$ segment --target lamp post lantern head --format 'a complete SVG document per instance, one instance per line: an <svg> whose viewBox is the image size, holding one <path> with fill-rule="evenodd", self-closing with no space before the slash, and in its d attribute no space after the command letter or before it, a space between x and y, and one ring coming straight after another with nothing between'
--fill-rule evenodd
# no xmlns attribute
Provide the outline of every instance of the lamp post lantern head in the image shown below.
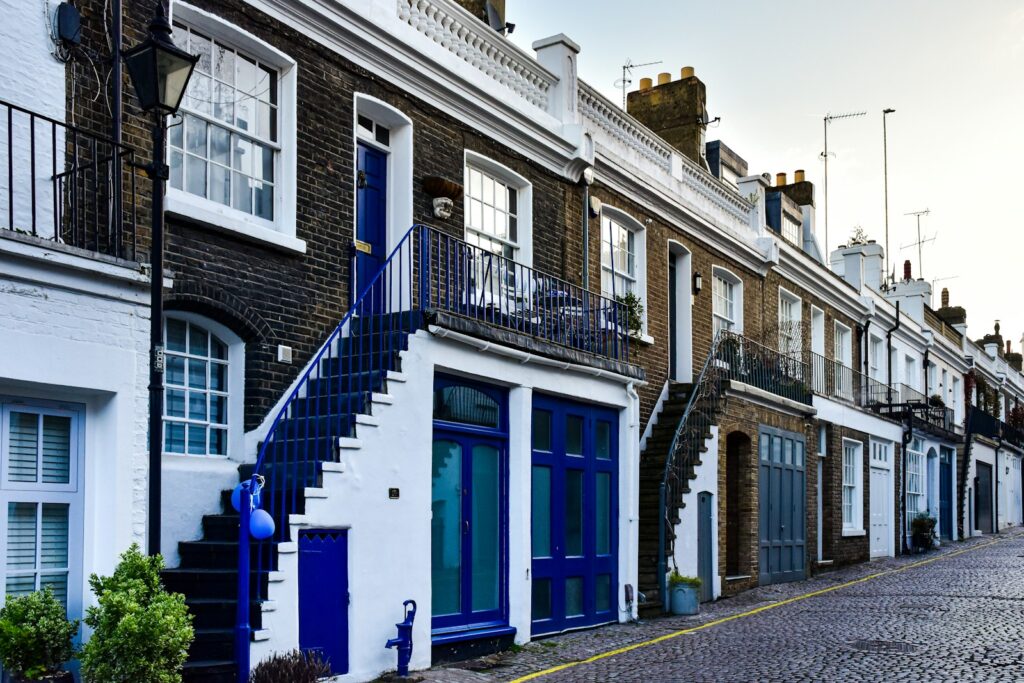
<svg viewBox="0 0 1024 683"><path fill-rule="evenodd" d="M145 41L122 54L142 110L172 115L177 112L198 57L189 53L175 45L171 39L171 26L168 21L162 0L157 3L157 10L149 26L149 35Z"/></svg>

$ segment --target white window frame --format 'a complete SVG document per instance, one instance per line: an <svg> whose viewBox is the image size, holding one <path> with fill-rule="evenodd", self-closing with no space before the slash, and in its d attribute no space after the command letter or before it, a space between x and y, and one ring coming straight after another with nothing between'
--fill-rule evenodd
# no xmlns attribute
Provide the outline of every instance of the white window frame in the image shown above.
<svg viewBox="0 0 1024 683"><path fill-rule="evenodd" d="M785 355L799 359L802 351L802 298L780 286L778 302L779 352ZM784 318L784 312L791 312L795 317Z"/></svg>
<svg viewBox="0 0 1024 683"><path fill-rule="evenodd" d="M85 425L85 407L77 404L0 396L0 473L4 473L0 486L0 605L6 594L7 574L7 532L9 503L59 504L68 505L68 542L67 608L70 619L79 618L82 614L82 605L84 534L84 459L86 438ZM43 483L7 482L8 434L8 416L11 411L61 415L71 417L70 442L69 483L64 485ZM36 577L41 573L46 573L44 568L37 567ZM42 531L37 529L37 554L40 548L38 535Z"/></svg>
<svg viewBox="0 0 1024 683"><path fill-rule="evenodd" d="M840 465L842 469L842 497L841 501L843 526L843 536L865 535L863 515L863 455L864 443L851 439L843 438L842 445L842 459Z"/></svg>
<svg viewBox="0 0 1024 683"><path fill-rule="evenodd" d="M870 443L871 447L871 466L877 468L890 470L892 466L893 442L871 439Z"/></svg>
<svg viewBox="0 0 1024 683"><path fill-rule="evenodd" d="M464 154L464 176L468 175L468 171L472 168L493 178L512 188L517 189L517 238L514 242L510 240L504 242L513 248L513 258L516 263L532 267L533 259L532 247L533 221L532 209L533 199L533 188L528 179L500 163L467 149ZM468 224L469 201L470 199L468 183L463 194L464 216L464 235L467 236L471 229ZM488 239L498 239L493 236L487 235Z"/></svg>
<svg viewBox="0 0 1024 683"><path fill-rule="evenodd" d="M919 374L917 366L917 358L909 355L905 354L903 368L903 382L906 386L919 391Z"/></svg>
<svg viewBox="0 0 1024 683"><path fill-rule="evenodd" d="M611 206L604 205L601 209L600 225L601 249L602 295L610 298L612 293L604 288L604 273L611 273L612 269L605 265L603 257L609 248L609 242L605 230L606 220L632 233L634 238L634 273L631 277L616 270L614 275L622 276L632 280L634 287L633 292L641 301L644 307L642 319L641 336L650 344L654 339L648 336L648 320L649 310L647 294L647 230L642 223L624 211ZM622 296L621 292L615 291L616 296Z"/></svg>
<svg viewBox="0 0 1024 683"><path fill-rule="evenodd" d="M275 156L275 199L274 220L270 221L172 187L168 184L165 207L167 211L257 242L267 243L281 249L305 253L306 243L296 237L297 100L297 66L295 60L254 35L215 15L177 0L171 2L172 19L226 44L278 70L278 152Z"/></svg>
<svg viewBox="0 0 1024 683"><path fill-rule="evenodd" d="M873 379L884 384L886 383L885 379L882 375L881 363L884 346L883 338L873 335L869 335L869 376Z"/></svg>
<svg viewBox="0 0 1024 683"><path fill-rule="evenodd" d="M923 451L923 445L915 438L912 448L907 448L907 471L906 475L907 497L907 519L909 524L918 513L928 513L927 504L926 455Z"/></svg>
<svg viewBox="0 0 1024 683"><path fill-rule="evenodd" d="M188 454L186 441L186 453L162 452L165 459L179 458L208 460L225 459L243 460L245 447L244 442L245 368L245 343L241 338L224 325L203 316L188 312L170 311L165 314L164 332L166 336L166 321L172 319L184 321L203 328L215 335L227 346L227 446L225 455L208 455Z"/></svg>
<svg viewBox="0 0 1024 683"><path fill-rule="evenodd" d="M837 369L835 380L835 390L838 395L848 400L853 400L852 373L845 370L852 370L852 329L839 321L834 321L833 355L834 359L841 367Z"/></svg>
<svg viewBox="0 0 1024 683"><path fill-rule="evenodd" d="M712 309L713 331L714 335L723 328L740 335L743 331L743 280L727 269L719 266L712 266ZM716 282L716 278L731 286L733 315L732 320L717 311L716 300L721 298L716 290L719 286Z"/></svg>

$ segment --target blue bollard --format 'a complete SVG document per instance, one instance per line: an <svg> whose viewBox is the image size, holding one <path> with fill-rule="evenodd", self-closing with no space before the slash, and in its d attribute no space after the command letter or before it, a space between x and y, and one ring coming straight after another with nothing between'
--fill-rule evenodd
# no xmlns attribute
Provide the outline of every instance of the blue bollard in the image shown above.
<svg viewBox="0 0 1024 683"><path fill-rule="evenodd" d="M411 660L413 649L412 630L416 612L416 604L414 600L407 600L402 603L406 611L404 621L396 624L398 631L398 636L387 641L386 648L396 648L398 656L397 674L402 677L409 676L409 665Z"/></svg>

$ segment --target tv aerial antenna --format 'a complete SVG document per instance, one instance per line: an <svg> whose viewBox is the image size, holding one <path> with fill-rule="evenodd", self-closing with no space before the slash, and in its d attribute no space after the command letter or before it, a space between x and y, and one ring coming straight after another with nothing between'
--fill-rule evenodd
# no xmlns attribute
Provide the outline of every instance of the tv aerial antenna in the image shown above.
<svg viewBox="0 0 1024 683"><path fill-rule="evenodd" d="M917 241L903 246L900 249L905 249L916 246L918 251L919 260L918 261L918 269L919 267L918 278L924 278L923 271L922 248L925 243L934 242L936 238L934 234L930 237L926 238L922 238L921 231L921 225L920 220L922 216L928 216L931 210L927 208L923 210L913 212L909 212L903 215L916 216L916 221Z"/></svg>
<svg viewBox="0 0 1024 683"><path fill-rule="evenodd" d="M622 77L616 81L614 85L622 89L622 109L626 111L626 96L628 87L632 84L632 70L637 68L660 64L663 62L661 60L638 64L633 63L631 59L627 58L626 62L622 66Z"/></svg>

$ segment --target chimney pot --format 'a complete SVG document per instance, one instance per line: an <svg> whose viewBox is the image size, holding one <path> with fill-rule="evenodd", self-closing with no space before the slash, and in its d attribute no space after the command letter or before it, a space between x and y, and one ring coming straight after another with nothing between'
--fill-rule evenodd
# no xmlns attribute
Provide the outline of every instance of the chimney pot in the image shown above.
<svg viewBox="0 0 1024 683"><path fill-rule="evenodd" d="M695 72L694 67L690 66L686 66L681 69L681 78L683 79L690 78L695 76Z"/></svg>
<svg viewBox="0 0 1024 683"><path fill-rule="evenodd" d="M1006 342L1006 354L1010 354L1012 352L1011 345L1011 340L1007 339Z"/></svg>
<svg viewBox="0 0 1024 683"><path fill-rule="evenodd" d="M653 79L645 77L640 79L640 85L639 87L640 91L645 91L651 89L653 85Z"/></svg>
<svg viewBox="0 0 1024 683"><path fill-rule="evenodd" d="M943 288L941 294L941 304L942 308L947 308L949 305L949 292L948 288Z"/></svg>
<svg viewBox="0 0 1024 683"><path fill-rule="evenodd" d="M668 72L658 73L657 80L658 86L662 85L667 84L671 82L671 74Z"/></svg>
<svg viewBox="0 0 1024 683"><path fill-rule="evenodd" d="M904 265L904 278L903 276L904 281L908 281L912 279L911 262L910 260L905 260Z"/></svg>
<svg viewBox="0 0 1024 683"><path fill-rule="evenodd" d="M805 182L805 171L802 169L797 169L794 174L794 182Z"/></svg>
<svg viewBox="0 0 1024 683"><path fill-rule="evenodd" d="M776 186L780 187L786 185L787 183L786 173L776 173Z"/></svg>

